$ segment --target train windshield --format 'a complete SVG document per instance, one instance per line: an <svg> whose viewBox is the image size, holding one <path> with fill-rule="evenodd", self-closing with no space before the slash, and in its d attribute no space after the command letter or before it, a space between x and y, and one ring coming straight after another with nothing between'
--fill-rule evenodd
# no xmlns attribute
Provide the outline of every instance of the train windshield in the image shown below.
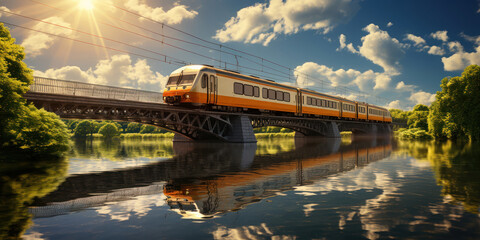
<svg viewBox="0 0 480 240"><path fill-rule="evenodd" d="M184 74L186 75L180 74L182 75L168 77L170 78L169 79L167 83L167 86L185 84L190 84L194 81L196 74Z"/></svg>

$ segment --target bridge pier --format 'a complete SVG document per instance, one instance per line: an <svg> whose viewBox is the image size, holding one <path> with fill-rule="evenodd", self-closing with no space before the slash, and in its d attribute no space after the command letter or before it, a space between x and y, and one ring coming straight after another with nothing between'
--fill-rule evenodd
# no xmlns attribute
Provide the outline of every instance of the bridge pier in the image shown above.
<svg viewBox="0 0 480 240"><path fill-rule="evenodd" d="M232 126L231 131L226 134L226 138L228 142L237 143L253 143L257 142L253 130L252 122L250 118L246 116L235 116L237 117L233 117L230 119Z"/></svg>
<svg viewBox="0 0 480 240"><path fill-rule="evenodd" d="M325 136L331 138L340 138L341 136L337 123L333 122L328 122L326 123Z"/></svg>

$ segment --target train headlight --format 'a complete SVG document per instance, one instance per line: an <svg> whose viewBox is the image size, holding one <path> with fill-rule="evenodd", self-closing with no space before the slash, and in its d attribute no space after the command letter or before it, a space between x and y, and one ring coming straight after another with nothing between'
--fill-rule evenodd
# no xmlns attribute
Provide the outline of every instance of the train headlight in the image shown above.
<svg viewBox="0 0 480 240"><path fill-rule="evenodd" d="M188 94L186 94L184 95L186 99L189 99L190 97L190 95Z"/></svg>

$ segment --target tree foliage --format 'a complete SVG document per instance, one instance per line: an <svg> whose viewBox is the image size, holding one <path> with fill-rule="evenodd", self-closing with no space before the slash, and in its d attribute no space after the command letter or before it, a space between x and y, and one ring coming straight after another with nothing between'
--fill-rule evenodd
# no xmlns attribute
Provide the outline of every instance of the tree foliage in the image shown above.
<svg viewBox="0 0 480 240"><path fill-rule="evenodd" d="M126 129L126 132L129 133L139 133L141 129L142 125L143 124L132 122L130 123L129 123Z"/></svg>
<svg viewBox="0 0 480 240"><path fill-rule="evenodd" d="M412 111L408 112L408 119L407 123L409 128L418 128L423 130L428 131L428 120L427 122L429 112L429 108L423 104L419 104L414 107Z"/></svg>
<svg viewBox="0 0 480 240"><path fill-rule="evenodd" d="M43 110L39 110L32 105L27 104L26 100L21 96L28 91L28 87L33 81L32 71L22 62L25 56L23 48L15 43L8 30L1 22L0 25L0 123L0 148L26 149L36 152L55 151L63 151L68 148L68 134L66 130L66 125L55 115L47 112Z"/></svg>
<svg viewBox="0 0 480 240"><path fill-rule="evenodd" d="M477 65L471 65L465 69L461 76L449 78L444 78L441 82L441 91L437 92L436 101L432 104L432 108L428 117L428 123L430 130L435 137L452 138L457 138L465 135L469 136L472 140L480 140L480 67Z"/></svg>
<svg viewBox="0 0 480 240"><path fill-rule="evenodd" d="M119 135L120 133L120 132L117 127L114 123L108 123L106 124L100 128L99 133L103 135L103 137L108 138L112 138Z"/></svg>
<svg viewBox="0 0 480 240"><path fill-rule="evenodd" d="M83 138L90 134L90 137L93 133L97 133L95 131L95 123L94 125L93 121L87 120L83 120L76 125L74 132L74 136L77 137Z"/></svg>

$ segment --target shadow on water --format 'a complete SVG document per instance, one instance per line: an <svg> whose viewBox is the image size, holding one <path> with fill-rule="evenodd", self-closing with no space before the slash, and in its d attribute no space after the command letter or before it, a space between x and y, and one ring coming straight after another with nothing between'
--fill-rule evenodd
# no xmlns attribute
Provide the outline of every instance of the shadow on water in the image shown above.
<svg viewBox="0 0 480 240"><path fill-rule="evenodd" d="M478 214L480 205L480 143L475 143L460 141L434 142L435 141L417 142L401 141L399 144L399 150L404 151L416 159L426 162L430 164L435 174L436 180L438 185L442 186L442 195L451 197L452 203L461 203L468 212Z"/></svg>
<svg viewBox="0 0 480 240"><path fill-rule="evenodd" d="M168 160L142 166L112 171L75 175L71 176L53 192L34 202L34 206L31 210L35 217L45 217L58 215L90 207L103 205L108 201L122 201L136 196L163 192L171 209L188 218L209 217L230 211L238 210L244 206L274 195L278 192L290 190L296 186L309 184L316 180L360 167L389 156L392 150L390 139L375 139L354 141L350 144L343 144L340 139L308 139L308 138L265 143L261 141L257 144L221 144L178 142L173 144L173 157ZM82 151L76 150L82 154L96 154L94 148L90 150ZM117 154L107 154L113 157Z"/></svg>
<svg viewBox="0 0 480 240"><path fill-rule="evenodd" d="M36 157L32 160L28 155L9 159L1 163L0 168L0 239L15 239L20 238L24 231L30 227L32 216L28 211L28 207L35 199L40 198L55 190L65 179L68 167L68 163L65 158L46 156Z"/></svg>

